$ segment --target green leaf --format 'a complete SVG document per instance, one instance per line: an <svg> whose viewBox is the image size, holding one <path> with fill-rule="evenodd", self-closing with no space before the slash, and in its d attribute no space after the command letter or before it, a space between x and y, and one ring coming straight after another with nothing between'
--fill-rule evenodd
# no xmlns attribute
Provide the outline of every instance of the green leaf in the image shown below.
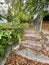
<svg viewBox="0 0 49 65"><path fill-rule="evenodd" d="M2 38L2 44L6 44L6 41L8 41L4 38Z"/></svg>
<svg viewBox="0 0 49 65"><path fill-rule="evenodd" d="M2 35L3 35L3 31L0 31L0 40Z"/></svg>
<svg viewBox="0 0 49 65"><path fill-rule="evenodd" d="M1 48L0 51L0 55L3 57L5 54L5 49Z"/></svg>
<svg viewBox="0 0 49 65"><path fill-rule="evenodd" d="M12 45L14 43L12 42L8 42L8 45Z"/></svg>

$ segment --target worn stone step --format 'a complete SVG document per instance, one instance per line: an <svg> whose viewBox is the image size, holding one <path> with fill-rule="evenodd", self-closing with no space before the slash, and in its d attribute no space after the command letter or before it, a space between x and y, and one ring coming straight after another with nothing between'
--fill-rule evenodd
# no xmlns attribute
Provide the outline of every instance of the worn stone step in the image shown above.
<svg viewBox="0 0 49 65"><path fill-rule="evenodd" d="M29 40L34 41L39 41L41 40L36 38L30 37L24 37L23 40L27 40L31 41Z"/></svg>
<svg viewBox="0 0 49 65"><path fill-rule="evenodd" d="M38 34L26 34L24 36L28 37L27 36L29 37L33 37L40 38L42 37Z"/></svg>
<svg viewBox="0 0 49 65"><path fill-rule="evenodd" d="M35 34L33 33L38 34L39 34L39 31L31 30L25 30L25 33L31 34Z"/></svg>
<svg viewBox="0 0 49 65"><path fill-rule="evenodd" d="M49 58L47 58L40 54L41 55L37 54L37 56L32 50L28 49L24 49L15 53L18 53L16 54L23 56L21 57L25 57L31 60L33 60L39 62L45 63L49 63Z"/></svg>

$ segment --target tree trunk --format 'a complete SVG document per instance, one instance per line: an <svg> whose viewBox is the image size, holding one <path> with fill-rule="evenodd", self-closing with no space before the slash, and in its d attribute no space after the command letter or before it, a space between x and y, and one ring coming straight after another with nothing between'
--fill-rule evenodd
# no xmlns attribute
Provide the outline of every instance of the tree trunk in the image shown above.
<svg viewBox="0 0 49 65"><path fill-rule="evenodd" d="M40 29L40 33L42 30L42 23L43 21L41 19Z"/></svg>
<svg viewBox="0 0 49 65"><path fill-rule="evenodd" d="M35 18L33 23L34 25L36 30L41 31L42 31L42 19L41 12L38 12L36 17L36 15L35 14L36 18Z"/></svg>
<svg viewBox="0 0 49 65"><path fill-rule="evenodd" d="M40 26L40 30L39 30L41 33L42 29L42 25L43 19L41 13L40 15L40 19L41 23Z"/></svg>

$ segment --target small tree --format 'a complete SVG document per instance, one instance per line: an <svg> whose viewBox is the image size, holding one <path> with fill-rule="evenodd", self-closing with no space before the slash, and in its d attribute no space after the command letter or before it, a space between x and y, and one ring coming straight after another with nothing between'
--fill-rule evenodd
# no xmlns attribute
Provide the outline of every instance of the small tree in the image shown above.
<svg viewBox="0 0 49 65"><path fill-rule="evenodd" d="M15 20L17 22L18 21L19 22L24 20L27 21L31 20L34 15L34 13L35 15L38 11L40 14L42 20L42 17L40 12L41 12L45 9L43 8L47 8L49 3L49 1L47 0L42 1L44 0L5 0L5 4L6 2L9 7L8 9L12 12L13 17L14 15L13 20ZM9 8L10 8L11 9L9 9Z"/></svg>

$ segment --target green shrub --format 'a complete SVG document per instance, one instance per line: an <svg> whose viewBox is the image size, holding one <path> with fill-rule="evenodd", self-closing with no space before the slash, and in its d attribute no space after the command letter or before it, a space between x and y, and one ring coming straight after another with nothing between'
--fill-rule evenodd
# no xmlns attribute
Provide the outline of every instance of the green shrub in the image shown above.
<svg viewBox="0 0 49 65"><path fill-rule="evenodd" d="M14 44L16 43L20 43L22 39L24 33L23 26L21 25L17 25L17 28L14 28L14 25L13 28L7 29L6 28L4 29L3 30L1 26L0 33L0 57L4 57L6 53L8 48ZM11 27L11 26L10 25L10 27Z"/></svg>

